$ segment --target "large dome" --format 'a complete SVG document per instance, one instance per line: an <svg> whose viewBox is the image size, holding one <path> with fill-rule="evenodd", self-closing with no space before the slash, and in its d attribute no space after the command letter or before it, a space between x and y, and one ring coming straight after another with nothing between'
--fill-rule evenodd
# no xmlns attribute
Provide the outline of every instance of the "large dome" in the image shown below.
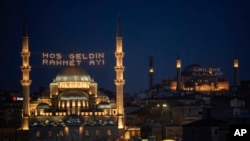
<svg viewBox="0 0 250 141"><path fill-rule="evenodd" d="M83 81L91 81L91 77L90 76L86 71L79 67L74 66L70 66L68 67L67 67L61 70L59 74L56 76L55 81L58 82L73 82L78 81L76 82Z"/></svg>
<svg viewBox="0 0 250 141"><path fill-rule="evenodd" d="M211 76L211 75L208 71L208 69L201 66L201 65L196 64L192 64L190 65L183 69L183 70L181 74L183 76Z"/></svg>
<svg viewBox="0 0 250 141"><path fill-rule="evenodd" d="M192 64L190 65L185 68L184 68L183 72L190 72L199 71L203 69L203 67L197 64Z"/></svg>
<svg viewBox="0 0 250 141"><path fill-rule="evenodd" d="M197 64L192 64L183 69L182 74L181 72L182 76L192 76L194 72L198 72L203 69L203 67Z"/></svg>

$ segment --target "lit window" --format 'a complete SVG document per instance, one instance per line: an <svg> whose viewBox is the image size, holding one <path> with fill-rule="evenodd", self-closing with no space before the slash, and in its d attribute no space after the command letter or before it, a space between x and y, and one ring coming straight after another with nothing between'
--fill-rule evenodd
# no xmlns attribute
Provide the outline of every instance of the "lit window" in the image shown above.
<svg viewBox="0 0 250 141"><path fill-rule="evenodd" d="M85 130L85 136L89 136L89 131L87 130Z"/></svg>
<svg viewBox="0 0 250 141"><path fill-rule="evenodd" d="M99 136L100 135L99 130L96 130L96 136Z"/></svg>
<svg viewBox="0 0 250 141"><path fill-rule="evenodd" d="M39 138L40 136L40 131L36 131L36 137Z"/></svg>
<svg viewBox="0 0 250 141"><path fill-rule="evenodd" d="M48 137L52 137L52 131L48 131Z"/></svg>
<svg viewBox="0 0 250 141"><path fill-rule="evenodd" d="M62 130L61 130L59 134L61 136L65 135L64 134Z"/></svg>
<svg viewBox="0 0 250 141"><path fill-rule="evenodd" d="M107 130L107 135L110 136L112 135L111 130Z"/></svg>

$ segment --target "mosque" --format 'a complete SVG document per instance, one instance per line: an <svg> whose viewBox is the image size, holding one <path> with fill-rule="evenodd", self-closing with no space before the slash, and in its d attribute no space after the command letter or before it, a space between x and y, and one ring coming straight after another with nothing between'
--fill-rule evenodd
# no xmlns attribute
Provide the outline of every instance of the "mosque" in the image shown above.
<svg viewBox="0 0 250 141"><path fill-rule="evenodd" d="M84 69L77 66L72 65L62 69L50 84L50 91L48 96L39 97L36 101L30 101L30 86L32 82L29 74L31 70L31 67L29 63L30 54L29 47L28 35L25 22L23 27L22 44L22 50L21 54L22 60L22 67L21 65L22 77L21 83L23 90L23 99L22 122L22 129L26 134L27 136L25 140L30 140L34 141L39 140L45 140L50 141L55 140L68 141L89 140L87 141L100 140L111 141L120 139L125 127L123 100L123 88L125 81L123 78L123 73L125 69L123 65L123 59L124 55L122 41L120 20L118 17L116 39L116 49L115 53L116 63L114 67L116 74L116 78L114 81L116 88L116 100L110 100L108 96L98 90L98 85Z"/></svg>
<svg viewBox="0 0 250 141"><path fill-rule="evenodd" d="M228 91L230 88L229 80L224 77L221 68L218 67L214 68L210 66L208 67L204 67L198 64L192 64L186 67L182 70L181 69L181 60L179 55L178 54L176 61L176 78L172 79L164 80L162 82L163 85L168 87L171 91L175 91L177 92L184 91L197 92L206 93L222 91ZM237 56L235 54L235 57L233 61L234 75L234 84L231 86L237 87L238 85L238 70L239 64Z"/></svg>

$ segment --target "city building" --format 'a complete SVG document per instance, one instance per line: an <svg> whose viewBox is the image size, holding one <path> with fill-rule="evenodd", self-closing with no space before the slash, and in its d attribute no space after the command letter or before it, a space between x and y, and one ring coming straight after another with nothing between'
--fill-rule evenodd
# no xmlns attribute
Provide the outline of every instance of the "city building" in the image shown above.
<svg viewBox="0 0 250 141"><path fill-rule="evenodd" d="M25 21L24 21L22 41L22 50L21 54L22 60L22 64L21 68L22 74L22 78L21 83L23 91L22 126L24 140L46 140L50 141L55 140L68 140L72 141L85 140L91 141L98 140L109 140L111 141L123 138L125 127L124 115L123 92L123 88L125 81L123 77L123 73L125 69L123 65L123 59L124 55L122 41L122 35L121 31L120 18L118 18L117 26L115 55L116 63L114 69L116 73L116 77L114 81L116 88L116 100L110 100L109 97L102 92L98 91L98 83L94 81L90 75L83 69L73 64L61 70L55 78L50 84L50 91L48 95L44 95L34 100L30 100L30 86L32 82L30 76L31 67L29 63L30 54L29 47L29 40Z"/></svg>
<svg viewBox="0 0 250 141"><path fill-rule="evenodd" d="M221 130L226 127L226 125L224 121L222 121L214 119L203 119L184 125L183 128L183 141L201 141L199 140L208 141L217 141L218 139L223 140L229 140L229 136L227 132L225 133L224 134Z"/></svg>

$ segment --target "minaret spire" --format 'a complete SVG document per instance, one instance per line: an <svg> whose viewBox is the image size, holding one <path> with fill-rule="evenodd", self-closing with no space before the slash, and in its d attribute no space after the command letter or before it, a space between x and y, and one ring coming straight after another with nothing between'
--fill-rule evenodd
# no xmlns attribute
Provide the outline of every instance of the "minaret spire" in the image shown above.
<svg viewBox="0 0 250 141"><path fill-rule="evenodd" d="M117 22L117 26L116 37L122 37L121 26L120 16L118 16Z"/></svg>
<svg viewBox="0 0 250 141"><path fill-rule="evenodd" d="M239 82L238 78L239 80L238 76L239 78L238 73L239 63L236 51L234 57L234 65L233 63L234 71L234 86L238 86L238 80Z"/></svg>
<svg viewBox="0 0 250 141"><path fill-rule="evenodd" d="M116 42L116 52L115 50L116 66L114 67L116 74L116 79L114 80L116 87L116 97L117 107L118 125L118 129L124 129L124 109L123 98L124 92L123 87L125 83L125 81L123 78L123 73L125 69L125 68L123 65L123 59L124 55L122 41L121 26L120 21L120 17L118 17L117 24Z"/></svg>
<svg viewBox="0 0 250 141"><path fill-rule="evenodd" d="M26 16L24 16L23 24L23 28L22 31L23 29L22 36L24 37L28 37L27 26Z"/></svg>
<svg viewBox="0 0 250 141"><path fill-rule="evenodd" d="M29 109L30 91L30 87L31 83L30 76L31 67L29 64L29 59L30 55L29 46L28 35L27 30L26 19L24 18L23 26L22 41L22 50L21 54L22 60L22 66L20 67L22 72L22 79L20 82L22 86L23 102L23 115L22 129L24 130L28 130L29 128L29 119L30 113Z"/></svg>
<svg viewBox="0 0 250 141"><path fill-rule="evenodd" d="M153 56L149 56L149 89L153 88L153 76L154 72L153 61Z"/></svg>
<svg viewBox="0 0 250 141"><path fill-rule="evenodd" d="M177 75L176 73L177 77L177 82L176 91L179 92L181 91L181 63L180 54L178 51L176 62L176 67Z"/></svg>

